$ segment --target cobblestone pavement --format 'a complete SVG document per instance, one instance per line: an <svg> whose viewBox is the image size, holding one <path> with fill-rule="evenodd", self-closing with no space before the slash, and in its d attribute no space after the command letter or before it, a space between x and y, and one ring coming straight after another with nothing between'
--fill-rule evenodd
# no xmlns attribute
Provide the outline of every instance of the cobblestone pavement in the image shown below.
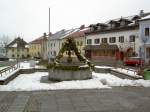
<svg viewBox="0 0 150 112"><path fill-rule="evenodd" d="M150 88L136 87L115 87L111 89L103 89L83 90L66 90L46 91L25 92L0 92L0 112L11 112L11 109L15 110L14 112L150 112ZM24 105L25 103L26 101L26 105Z"/></svg>

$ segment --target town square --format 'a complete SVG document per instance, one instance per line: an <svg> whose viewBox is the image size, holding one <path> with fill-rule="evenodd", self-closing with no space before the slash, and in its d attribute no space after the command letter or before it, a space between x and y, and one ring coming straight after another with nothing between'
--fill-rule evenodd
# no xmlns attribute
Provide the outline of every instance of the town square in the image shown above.
<svg viewBox="0 0 150 112"><path fill-rule="evenodd" d="M10 2L7 0L2 0L0 3L0 12L1 16L0 27L0 112L149 112L150 110L150 38L150 14L149 1L143 0L135 0L131 1L127 0L112 0L108 1L98 0L93 1L89 0L78 1L70 0L42 0L21 0L23 1L15 0Z"/></svg>

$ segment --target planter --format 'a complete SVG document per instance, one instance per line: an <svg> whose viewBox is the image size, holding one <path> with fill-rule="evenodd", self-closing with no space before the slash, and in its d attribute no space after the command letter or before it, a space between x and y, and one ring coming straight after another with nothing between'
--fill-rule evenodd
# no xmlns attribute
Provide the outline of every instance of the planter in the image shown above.
<svg viewBox="0 0 150 112"><path fill-rule="evenodd" d="M144 80L150 80L150 69L145 69L144 72Z"/></svg>

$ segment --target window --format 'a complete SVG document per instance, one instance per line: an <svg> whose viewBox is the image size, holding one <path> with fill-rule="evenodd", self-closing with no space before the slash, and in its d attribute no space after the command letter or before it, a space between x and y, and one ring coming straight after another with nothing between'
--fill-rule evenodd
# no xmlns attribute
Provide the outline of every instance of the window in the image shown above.
<svg viewBox="0 0 150 112"><path fill-rule="evenodd" d="M92 39L87 39L87 44L92 44Z"/></svg>
<svg viewBox="0 0 150 112"><path fill-rule="evenodd" d="M129 42L135 42L135 35L130 35L129 40Z"/></svg>
<svg viewBox="0 0 150 112"><path fill-rule="evenodd" d="M83 45L83 41L81 41L80 44L81 47Z"/></svg>
<svg viewBox="0 0 150 112"><path fill-rule="evenodd" d="M55 44L54 42L54 46L55 48Z"/></svg>
<svg viewBox="0 0 150 112"><path fill-rule="evenodd" d="M14 57L14 54L12 54L12 57Z"/></svg>
<svg viewBox="0 0 150 112"><path fill-rule="evenodd" d="M119 38L119 42L122 43L124 42L124 36L120 36Z"/></svg>
<svg viewBox="0 0 150 112"><path fill-rule="evenodd" d="M56 56L56 51L54 51L54 56Z"/></svg>
<svg viewBox="0 0 150 112"><path fill-rule="evenodd" d="M107 43L107 38L102 38L101 42L102 40L102 43Z"/></svg>
<svg viewBox="0 0 150 112"><path fill-rule="evenodd" d="M145 36L149 36L149 32L150 34L149 29L149 28L145 28Z"/></svg>
<svg viewBox="0 0 150 112"><path fill-rule="evenodd" d="M100 43L100 39L96 39L94 40L95 44L99 44Z"/></svg>
<svg viewBox="0 0 150 112"><path fill-rule="evenodd" d="M110 37L109 40L110 43L115 43L116 41L116 37Z"/></svg>
<svg viewBox="0 0 150 112"><path fill-rule="evenodd" d="M14 52L14 49L12 49L12 52Z"/></svg>
<svg viewBox="0 0 150 112"><path fill-rule="evenodd" d="M77 46L79 46L79 41L76 42Z"/></svg>

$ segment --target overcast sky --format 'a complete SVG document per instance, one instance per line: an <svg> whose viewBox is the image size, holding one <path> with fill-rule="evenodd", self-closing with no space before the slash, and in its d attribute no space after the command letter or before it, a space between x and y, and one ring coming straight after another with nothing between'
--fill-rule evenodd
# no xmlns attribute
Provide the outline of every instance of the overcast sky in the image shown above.
<svg viewBox="0 0 150 112"><path fill-rule="evenodd" d="M145 12L150 12L150 0L0 0L0 35L4 34L13 37L20 35L22 37L28 42L43 35L44 32L48 32L48 17L49 6L51 9L51 32L54 33L62 29L68 29L73 28L80 27L80 25L85 24L87 27L89 24L93 24L99 22L103 22L107 21L111 19L118 18L122 16L127 16L132 15L139 14L139 12L142 8Z"/></svg>

